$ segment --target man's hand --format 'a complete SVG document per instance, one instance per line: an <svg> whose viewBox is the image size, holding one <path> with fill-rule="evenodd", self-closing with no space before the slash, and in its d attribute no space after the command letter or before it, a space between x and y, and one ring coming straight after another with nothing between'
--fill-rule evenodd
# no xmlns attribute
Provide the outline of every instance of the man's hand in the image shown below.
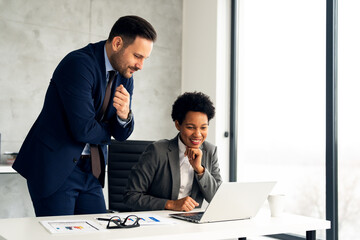
<svg viewBox="0 0 360 240"><path fill-rule="evenodd" d="M121 83L121 85L117 87L114 96L113 101L113 105L116 109L117 111L117 115L118 115L120 119L125 120L127 119L130 111L129 104L130 106L130 95L124 86Z"/></svg>
<svg viewBox="0 0 360 240"><path fill-rule="evenodd" d="M202 174L204 171L205 170L203 166L201 165L202 153L201 149L197 148L192 148L186 147L186 151L185 151L184 155L188 157L189 161L189 162L197 174Z"/></svg>
<svg viewBox="0 0 360 240"><path fill-rule="evenodd" d="M190 211L192 210L199 205L196 201L189 196L176 200L169 200L166 202L165 209L169 210L180 211Z"/></svg>

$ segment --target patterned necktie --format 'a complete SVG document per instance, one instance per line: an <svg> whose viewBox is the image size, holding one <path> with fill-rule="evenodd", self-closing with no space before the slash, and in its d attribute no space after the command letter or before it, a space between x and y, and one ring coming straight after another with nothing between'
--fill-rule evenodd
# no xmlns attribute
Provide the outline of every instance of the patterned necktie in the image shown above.
<svg viewBox="0 0 360 240"><path fill-rule="evenodd" d="M90 146L91 159L92 171L93 175L98 179L101 173L101 167L100 150L98 145L92 144ZM108 106L110 98L111 92L111 86L115 76L115 71L109 71L109 80L107 85L104 99L103 104L100 111L100 116L103 116L99 119L102 119Z"/></svg>

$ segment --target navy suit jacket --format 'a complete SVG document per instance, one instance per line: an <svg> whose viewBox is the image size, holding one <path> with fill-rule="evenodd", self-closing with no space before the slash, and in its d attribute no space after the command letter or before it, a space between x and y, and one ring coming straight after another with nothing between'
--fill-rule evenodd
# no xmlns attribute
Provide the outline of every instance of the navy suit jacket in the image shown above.
<svg viewBox="0 0 360 240"><path fill-rule="evenodd" d="M81 155L86 143L96 144L100 146L103 158L107 160L107 146L110 142L111 136L120 141L127 139L133 131L134 119L125 127L121 126L117 120L116 110L112 105L115 88L122 83L132 97L133 89L133 78L127 79L118 74L114 80L108 109L103 120L99 122L99 113L104 99L106 86L106 75L104 53L104 47L105 41L101 41L70 53L61 61L55 70L46 93L43 109L28 134L13 165L14 169L23 176L37 193L43 197L49 196L59 188L72 171Z"/></svg>

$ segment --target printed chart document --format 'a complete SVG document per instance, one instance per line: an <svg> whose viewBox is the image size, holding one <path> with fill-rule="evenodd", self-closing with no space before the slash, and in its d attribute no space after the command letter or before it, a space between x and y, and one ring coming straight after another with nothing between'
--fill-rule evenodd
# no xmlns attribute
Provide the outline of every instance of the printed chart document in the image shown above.
<svg viewBox="0 0 360 240"><path fill-rule="evenodd" d="M176 222L169 218L167 218L152 214L140 214L138 217L140 218L139 222L140 226L143 225L154 225L171 224L176 224Z"/></svg>
<svg viewBox="0 0 360 240"><path fill-rule="evenodd" d="M105 229L94 221L88 220L55 220L53 221L40 221L41 224L51 233L85 233L103 231Z"/></svg>

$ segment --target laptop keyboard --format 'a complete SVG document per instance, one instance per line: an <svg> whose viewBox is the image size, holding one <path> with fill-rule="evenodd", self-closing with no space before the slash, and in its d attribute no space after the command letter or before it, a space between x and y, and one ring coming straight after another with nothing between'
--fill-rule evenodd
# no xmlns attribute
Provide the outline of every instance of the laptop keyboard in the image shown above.
<svg viewBox="0 0 360 240"><path fill-rule="evenodd" d="M200 220L204 213L202 212L198 213L185 216L187 217L187 218L192 220L195 221L200 221Z"/></svg>

